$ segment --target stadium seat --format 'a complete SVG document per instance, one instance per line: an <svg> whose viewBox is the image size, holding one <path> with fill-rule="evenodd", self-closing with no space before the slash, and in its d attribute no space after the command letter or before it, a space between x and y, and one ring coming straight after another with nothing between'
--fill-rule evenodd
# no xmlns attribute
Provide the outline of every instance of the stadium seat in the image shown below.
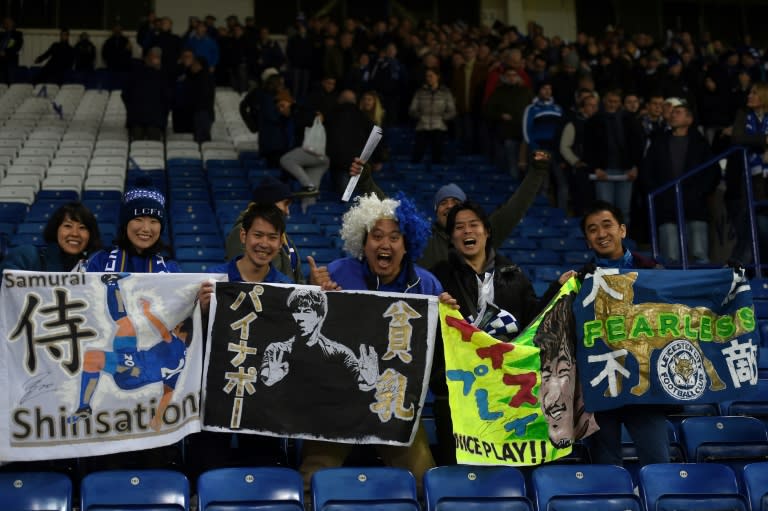
<svg viewBox="0 0 768 511"><path fill-rule="evenodd" d="M224 262L221 260L216 260L214 261L188 261L180 262L180 265L183 271L187 273L208 273L213 268L222 264Z"/></svg>
<svg viewBox="0 0 768 511"><path fill-rule="evenodd" d="M768 380L760 379L758 382L758 390L750 397L746 397L725 403L721 403L722 411L727 415L733 415L753 417L761 420L765 424L768 419Z"/></svg>
<svg viewBox="0 0 768 511"><path fill-rule="evenodd" d="M178 223L176 222L172 223L172 231L174 235L189 234L218 234L219 230L218 225L212 221L205 221L190 223Z"/></svg>
<svg viewBox="0 0 768 511"><path fill-rule="evenodd" d="M480 510L495 511L525 511L531 509L530 503L526 497L524 476L517 468L505 466L484 466L456 465L454 466L441 466L428 470L424 477L424 488L426 503L426 511Z"/></svg>
<svg viewBox="0 0 768 511"><path fill-rule="evenodd" d="M315 511L350 511L364 509L380 511L420 511L417 500L415 479L411 473L404 469L389 467L345 468L319 469L312 477L312 494Z"/></svg>
<svg viewBox="0 0 768 511"><path fill-rule="evenodd" d="M0 473L0 499L3 509L16 510L70 511L72 502L72 483L66 475L53 472L11 472L7 473Z"/></svg>
<svg viewBox="0 0 768 511"><path fill-rule="evenodd" d="M178 235L173 237L173 246L176 248L189 247L208 248L206 247L221 248L224 244L220 235L216 234L186 234L184 235Z"/></svg>
<svg viewBox="0 0 768 511"><path fill-rule="evenodd" d="M768 510L768 462L751 463L743 468L743 479L746 490L747 499L750 503L752 511L764 511Z"/></svg>
<svg viewBox="0 0 768 511"><path fill-rule="evenodd" d="M740 460L761 458L768 459L768 435L765 424L752 417L728 416L717 416L715 417L690 417L682 421L680 425L681 439L689 461L706 462L725 460Z"/></svg>
<svg viewBox="0 0 768 511"><path fill-rule="evenodd" d="M768 279L753 279L750 283L752 290L753 298L757 299L768 300Z"/></svg>
<svg viewBox="0 0 768 511"><path fill-rule="evenodd" d="M300 474L292 469L280 467L247 467L243 468L226 468L210 470L200 475L197 484L200 511L232 511L236 510L269 511L303 511L303 482Z"/></svg>
<svg viewBox="0 0 768 511"><path fill-rule="evenodd" d="M91 473L83 478L81 485L81 511L103 511L133 509L157 509L186 511L189 507L189 482L183 474L166 470L116 470Z"/></svg>
<svg viewBox="0 0 768 511"><path fill-rule="evenodd" d="M181 263L188 262L213 261L217 260L224 261L224 250L221 245L215 248L209 247L199 248L201 247L177 247L175 251L175 258Z"/></svg>
<svg viewBox="0 0 768 511"><path fill-rule="evenodd" d="M674 510L708 511L723 510L747 511L747 502L739 492L735 474L730 467L715 463L669 463L647 465L640 470L640 495L647 510L669 511Z"/></svg>
<svg viewBox="0 0 768 511"><path fill-rule="evenodd" d="M551 509L575 511L580 510L634 510L638 511L642 509L640 501L633 492L634 485L630 473L621 467L610 465L583 465L544 465L536 468L532 475L533 493L539 510Z"/></svg>

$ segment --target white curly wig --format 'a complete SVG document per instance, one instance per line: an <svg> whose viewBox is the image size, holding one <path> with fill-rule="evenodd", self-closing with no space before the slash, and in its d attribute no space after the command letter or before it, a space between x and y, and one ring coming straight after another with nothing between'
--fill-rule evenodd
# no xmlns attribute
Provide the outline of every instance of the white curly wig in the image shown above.
<svg viewBox="0 0 768 511"><path fill-rule="evenodd" d="M401 202L393 199L379 199L373 194L356 197L356 204L343 215L340 233L341 237L344 242L344 250L353 257L362 258L364 241L368 232L372 229L377 221L383 219L389 219L397 221L396 210Z"/></svg>

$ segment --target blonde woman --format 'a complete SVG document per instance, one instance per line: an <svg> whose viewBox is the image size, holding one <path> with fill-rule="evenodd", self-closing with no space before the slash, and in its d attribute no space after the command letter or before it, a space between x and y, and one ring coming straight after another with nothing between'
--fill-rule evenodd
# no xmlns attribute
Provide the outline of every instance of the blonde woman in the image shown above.
<svg viewBox="0 0 768 511"><path fill-rule="evenodd" d="M386 112L383 107L380 99L378 95L375 91L369 91L362 94L359 104L360 110L368 116L374 124L381 127L383 125Z"/></svg>

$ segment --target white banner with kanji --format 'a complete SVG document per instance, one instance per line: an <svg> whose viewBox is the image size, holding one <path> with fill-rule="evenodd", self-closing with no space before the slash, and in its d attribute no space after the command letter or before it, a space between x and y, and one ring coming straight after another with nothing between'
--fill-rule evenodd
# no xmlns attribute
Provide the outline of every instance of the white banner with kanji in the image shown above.
<svg viewBox="0 0 768 511"><path fill-rule="evenodd" d="M97 455L157 447L177 442L186 435L200 430L202 356L203 327L195 303L200 284L210 276L203 274L142 274L54 273L7 271L2 275L0 321L3 342L0 353L0 461L56 459Z"/></svg>

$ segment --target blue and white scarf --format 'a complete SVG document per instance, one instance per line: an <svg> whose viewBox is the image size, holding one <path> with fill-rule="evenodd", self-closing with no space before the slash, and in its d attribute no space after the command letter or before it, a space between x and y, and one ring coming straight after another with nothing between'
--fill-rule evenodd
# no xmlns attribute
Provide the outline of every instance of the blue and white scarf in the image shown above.
<svg viewBox="0 0 768 511"><path fill-rule="evenodd" d="M746 118L746 134L757 134L768 135L768 115L763 115L761 120L753 111L750 111ZM758 152L750 152L748 156L749 165L752 176L761 175L764 177L768 177L768 167L763 161L763 154Z"/></svg>

